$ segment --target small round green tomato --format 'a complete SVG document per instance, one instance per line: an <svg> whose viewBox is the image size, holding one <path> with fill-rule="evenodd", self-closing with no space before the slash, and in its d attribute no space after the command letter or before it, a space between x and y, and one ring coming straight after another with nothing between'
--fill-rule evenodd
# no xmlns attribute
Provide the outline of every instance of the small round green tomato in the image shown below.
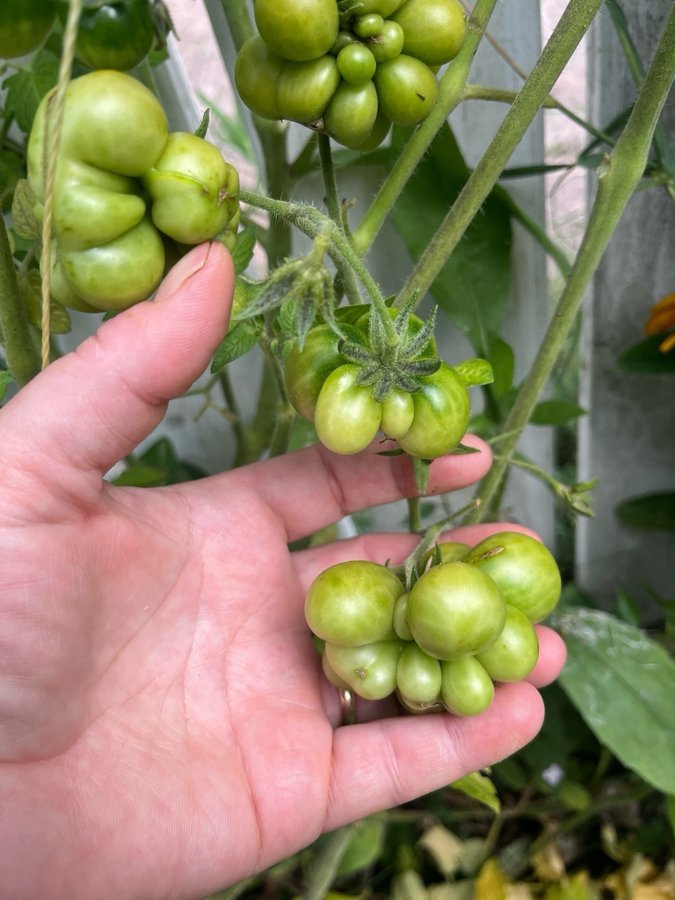
<svg viewBox="0 0 675 900"><path fill-rule="evenodd" d="M369 47L375 59L378 63L394 58L400 54L403 50L405 36L403 30L399 24L392 20L386 20L379 34L369 42Z"/></svg>
<svg viewBox="0 0 675 900"><path fill-rule="evenodd" d="M415 641L427 653L441 659L455 659L487 649L497 638L503 629L506 618L506 604L501 591L494 581L475 567L462 562L451 562L432 567L422 574L409 593L407 621Z"/></svg>
<svg viewBox="0 0 675 900"><path fill-rule="evenodd" d="M444 705L450 712L460 716L472 716L484 712L491 704L494 697L494 685L488 674L475 657L469 656L459 660L442 662L442 678L441 697Z"/></svg>
<svg viewBox="0 0 675 900"><path fill-rule="evenodd" d="M493 579L501 588L507 603L522 611L532 623L536 623L547 617L554 609L560 597L561 589L561 577L555 559L543 543L530 536L516 532L501 532L487 538L474 547L465 561L479 568Z"/></svg>
<svg viewBox="0 0 675 900"><path fill-rule="evenodd" d="M396 691L396 676L398 660L404 643L398 640L391 640L372 643L363 646L345 647L327 643L325 649L331 669L341 678L362 698L370 700L383 699Z"/></svg>
<svg viewBox="0 0 675 900"><path fill-rule="evenodd" d="M409 55L402 54L378 64L374 79L382 113L395 124L412 127L424 120L435 105L438 93L438 85L434 74L426 64Z"/></svg>
<svg viewBox="0 0 675 900"><path fill-rule="evenodd" d="M381 404L374 399L371 388L362 386L357 383L361 368L352 364L345 364L334 370L326 379L320 391L316 406L314 420L316 431L321 443L334 453L343 454L357 453L366 448L371 442L379 430L381 418Z"/></svg>
<svg viewBox="0 0 675 900"><path fill-rule="evenodd" d="M394 638L393 619L396 600L404 591L398 578L387 567L368 561L349 561L334 565L320 573L309 588L305 603L305 618L312 632L327 642L347 647L353 647Z"/></svg>
<svg viewBox="0 0 675 900"><path fill-rule="evenodd" d="M324 383L329 374L345 362L345 358L338 351L338 337L328 325L318 325L308 331L302 351L295 344L285 361L285 380L290 402L299 414L313 422L318 397Z"/></svg>
<svg viewBox="0 0 675 900"><path fill-rule="evenodd" d="M376 61L372 52L362 43L355 42L347 44L337 55L337 65L343 80L351 85L360 85L366 82L370 82L376 70ZM374 101L377 103L377 96Z"/></svg>
<svg viewBox="0 0 675 900"><path fill-rule="evenodd" d="M377 115L378 106L377 93L371 80L358 84L350 84L343 81L336 90L324 114L324 127L334 139L345 146L356 148L367 139L372 131Z"/></svg>
<svg viewBox="0 0 675 900"><path fill-rule="evenodd" d="M403 650L398 660L397 675L397 686L399 694L410 704L433 704L438 700L441 688L441 665L439 660L427 654L414 643L409 643Z"/></svg>
<svg viewBox="0 0 675 900"><path fill-rule="evenodd" d="M439 369L434 373L421 379L421 387L413 395L415 413L411 427L405 435L399 439L399 445L407 453L418 458L433 459L448 453L458 445L466 431L470 413L470 403L467 389L459 376L450 366L442 362Z"/></svg>
<svg viewBox="0 0 675 900"><path fill-rule="evenodd" d="M152 49L155 39L155 32L149 0L108 0L110 2L98 3L91 7L84 5L79 19L76 52L77 59L85 65L93 69L129 70L140 64ZM61 0L65 20L68 3Z"/></svg>
<svg viewBox="0 0 675 900"><path fill-rule="evenodd" d="M238 199L239 182L236 170L227 163L215 145L191 133L172 132L160 157L144 178L144 183L153 200L152 217L157 228L180 243L194 244L210 240L224 230L239 208Z"/></svg>
<svg viewBox="0 0 675 900"><path fill-rule="evenodd" d="M405 36L403 52L420 60L430 66L441 65L456 57L464 43L466 35L466 24L464 11L458 0L409 0L393 15L392 20L401 26Z"/></svg>
<svg viewBox="0 0 675 900"><path fill-rule="evenodd" d="M337 5L334 0L254 0L254 15L259 32L272 51L287 60L300 61L314 60L329 52L337 36L339 28L339 19Z"/></svg>
<svg viewBox="0 0 675 900"><path fill-rule="evenodd" d="M507 613L505 625L497 640L486 650L475 656L493 680L501 682L514 682L523 680L532 670L538 659L539 646L537 636L532 624L524 613L507 603Z"/></svg>
<svg viewBox="0 0 675 900"><path fill-rule="evenodd" d="M49 34L56 16L56 7L55 0L3 0L0 4L0 59L14 58L28 54L39 47Z"/></svg>
<svg viewBox="0 0 675 900"><path fill-rule="evenodd" d="M413 422L415 408L412 394L400 389L394 389L382 403L382 416L380 428L386 436L395 439L402 437L409 429Z"/></svg>
<svg viewBox="0 0 675 900"><path fill-rule="evenodd" d="M393 623L394 631L399 638L406 641L413 641L413 636L407 622L407 609L409 596L408 593L404 593L397 599L394 610Z"/></svg>
<svg viewBox="0 0 675 900"><path fill-rule="evenodd" d="M361 16L375 13L386 19L403 4L406 0L354 0L354 2L349 4L349 16Z"/></svg>
<svg viewBox="0 0 675 900"><path fill-rule="evenodd" d="M335 57L327 54L317 59L305 62L285 62L277 84L268 89L275 91L279 118L306 124L316 122L324 113L340 82L340 76Z"/></svg>
<svg viewBox="0 0 675 900"><path fill-rule="evenodd" d="M384 21L382 16L376 13L372 13L360 16L354 21L352 26L354 33L359 37L365 40L377 37L381 33Z"/></svg>

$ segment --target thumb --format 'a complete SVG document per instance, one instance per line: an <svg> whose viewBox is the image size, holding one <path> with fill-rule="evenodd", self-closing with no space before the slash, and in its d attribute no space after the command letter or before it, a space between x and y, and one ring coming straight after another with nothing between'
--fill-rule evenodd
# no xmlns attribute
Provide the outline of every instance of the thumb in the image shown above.
<svg viewBox="0 0 675 900"><path fill-rule="evenodd" d="M232 261L225 247L214 243L196 246L170 271L153 299L132 307L102 325L95 335L38 375L0 413L0 438L18 466L29 461L28 469L59 472L57 463L82 470L104 472L145 438L163 417L168 400L181 395L203 371L227 328L234 280Z"/></svg>

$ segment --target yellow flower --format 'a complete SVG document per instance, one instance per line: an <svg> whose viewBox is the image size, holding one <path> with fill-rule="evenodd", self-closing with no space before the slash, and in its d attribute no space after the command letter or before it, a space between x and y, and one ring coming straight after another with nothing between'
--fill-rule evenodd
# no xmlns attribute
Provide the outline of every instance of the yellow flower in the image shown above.
<svg viewBox="0 0 675 900"><path fill-rule="evenodd" d="M644 328L645 333L650 336L659 335L669 332L659 346L660 351L664 353L669 351L675 347L675 331L669 331L675 328L675 293L670 293L664 297L651 308L649 317Z"/></svg>

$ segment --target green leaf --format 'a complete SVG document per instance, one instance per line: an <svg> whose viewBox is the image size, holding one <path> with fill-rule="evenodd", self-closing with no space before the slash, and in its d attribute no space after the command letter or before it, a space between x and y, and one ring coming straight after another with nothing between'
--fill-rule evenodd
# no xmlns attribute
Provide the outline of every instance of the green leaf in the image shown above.
<svg viewBox="0 0 675 900"><path fill-rule="evenodd" d="M22 178L17 183L12 204L12 223L15 233L26 240L33 241L40 237L41 232L40 225L35 214L35 195L27 179Z"/></svg>
<svg viewBox="0 0 675 900"><path fill-rule="evenodd" d="M211 373L215 373L229 363L247 353L256 345L260 331L258 321L245 320L236 324L228 333L216 350L211 365Z"/></svg>
<svg viewBox="0 0 675 900"><path fill-rule="evenodd" d="M634 345L628 349L619 356L618 363L623 370L635 373L650 374L666 374L675 373L675 352L662 353L659 347L665 335L656 335Z"/></svg>
<svg viewBox="0 0 675 900"><path fill-rule="evenodd" d="M27 273L18 272L18 283L21 296L25 306L28 319L31 324L39 330L42 326L42 291L41 276L37 269L30 269ZM51 297L50 302L50 331L54 334L68 334L71 330L71 321L69 313L65 306Z"/></svg>
<svg viewBox="0 0 675 900"><path fill-rule="evenodd" d="M30 68L23 68L4 80L4 86L6 90L5 107L5 113L14 115L19 126L26 134L30 131L37 108L44 95L57 84L59 60L56 55L47 50L42 50L33 58Z"/></svg>
<svg viewBox="0 0 675 900"><path fill-rule="evenodd" d="M232 256L236 274L241 274L245 271L252 259L256 242L256 234L252 227L247 225L244 229L237 234L236 241Z"/></svg>
<svg viewBox="0 0 675 900"><path fill-rule="evenodd" d="M467 387L491 384L494 379L492 368L490 364L487 360L479 358L473 358L464 361L454 366L454 368L464 383Z"/></svg>
<svg viewBox="0 0 675 900"><path fill-rule="evenodd" d="M580 608L573 612L554 617L553 624L565 640L568 652L567 663L560 677L561 685L598 739L625 765L649 783L666 793L675 793L675 704L672 699L675 680L675 663L663 648L647 637L643 631L603 611Z"/></svg>
<svg viewBox="0 0 675 900"><path fill-rule="evenodd" d="M515 357L512 347L501 338L497 336L492 341L490 346L489 359L493 372L492 393L498 400L512 388L515 368Z"/></svg>
<svg viewBox="0 0 675 900"><path fill-rule="evenodd" d="M586 410L574 403L568 401L552 399L540 402L536 406L531 416L530 420L531 424L548 426L555 425L563 425L581 416L586 414Z"/></svg>
<svg viewBox="0 0 675 900"><path fill-rule="evenodd" d="M498 813L502 809L495 785L489 776L479 772L474 772L452 783L450 787L474 799Z"/></svg>
<svg viewBox="0 0 675 900"><path fill-rule="evenodd" d="M13 377L10 371L5 369L0 369L0 402L4 399L7 387L12 383Z"/></svg>
<svg viewBox="0 0 675 900"><path fill-rule="evenodd" d="M479 355L488 355L492 337L498 333L510 286L511 215L507 204L494 191L488 198L441 272L431 289L431 293L442 309L461 330L465 332ZM449 126L445 125L439 132L399 198L393 210L393 223L413 259L419 258L466 182L470 173ZM392 149L392 160L398 155L404 135L395 128Z"/></svg>
<svg viewBox="0 0 675 900"><path fill-rule="evenodd" d="M659 530L671 532L675 532L675 492L663 492L644 495L625 500L617 506L616 513L619 519L625 524L645 530Z"/></svg>
<svg viewBox="0 0 675 900"><path fill-rule="evenodd" d="M11 196L15 190L24 173L24 167L22 158L18 153L8 149L0 149L0 195L4 195Z"/></svg>

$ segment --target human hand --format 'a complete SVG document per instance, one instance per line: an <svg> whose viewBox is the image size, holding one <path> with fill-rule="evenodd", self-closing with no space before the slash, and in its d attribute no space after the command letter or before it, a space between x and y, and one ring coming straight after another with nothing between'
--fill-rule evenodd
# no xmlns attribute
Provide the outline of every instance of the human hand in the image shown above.
<svg viewBox="0 0 675 900"><path fill-rule="evenodd" d="M101 476L159 423L168 399L182 393L205 367L226 326L232 283L230 259L221 247L203 245L182 260L165 281L157 298L120 314L74 352L51 365L0 412L3 459L0 486L0 884L11 899L200 898L304 847L325 830L416 797L514 752L538 732L543 712L537 689L559 673L565 653L558 636L540 627L541 654L528 683L499 686L493 706L480 717L390 717L339 728L338 692L325 684L303 615L304 592L316 573L336 561L351 558L401 561L415 541L408 535L370 535L289 555L287 543L357 510L415 493L409 461L368 451L346 460L316 447L188 484L148 490L110 486ZM451 491L480 479L490 465L489 450L476 439L468 439L481 453L440 458L431 467L430 492ZM474 543L499 525L458 530L453 537Z"/></svg>

